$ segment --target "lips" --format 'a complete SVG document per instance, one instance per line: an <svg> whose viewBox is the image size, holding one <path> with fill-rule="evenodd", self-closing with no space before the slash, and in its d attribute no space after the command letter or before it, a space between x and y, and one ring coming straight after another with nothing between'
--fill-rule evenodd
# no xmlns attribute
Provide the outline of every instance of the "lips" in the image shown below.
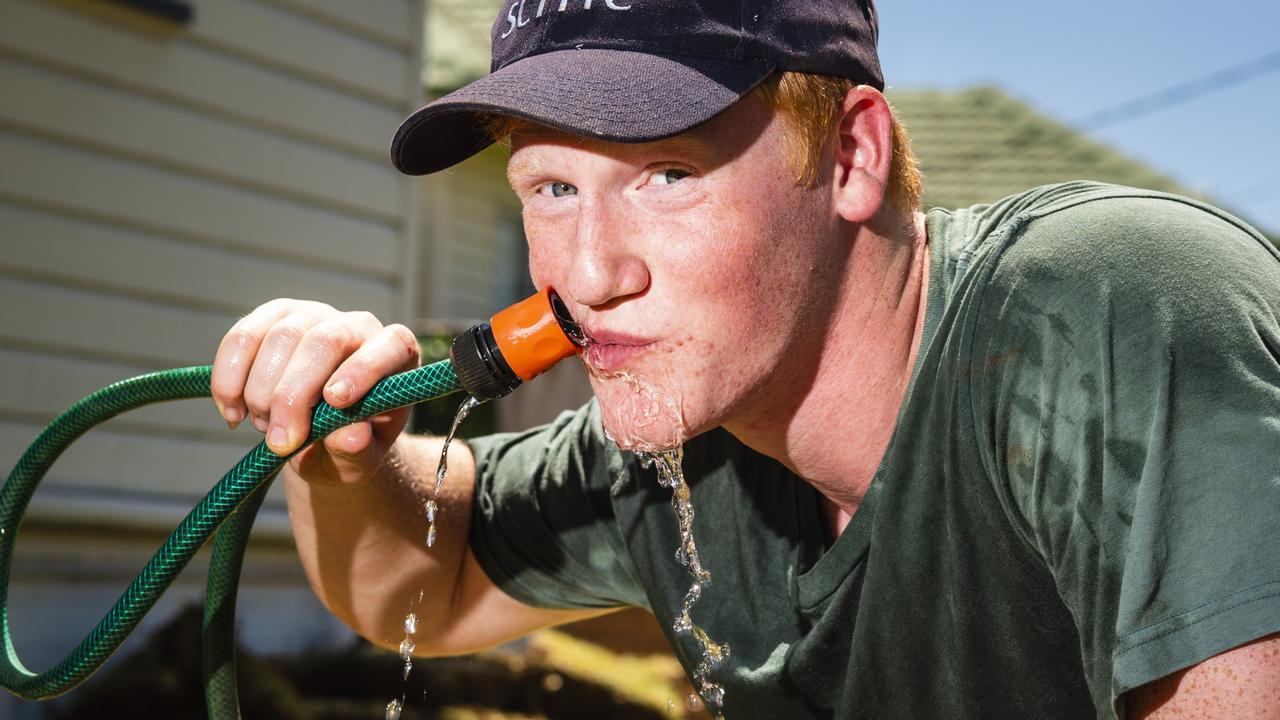
<svg viewBox="0 0 1280 720"><path fill-rule="evenodd" d="M651 349L656 341L646 338L613 331L590 328L584 328L588 341L584 354L586 361L597 371L610 372L620 369L633 359Z"/></svg>

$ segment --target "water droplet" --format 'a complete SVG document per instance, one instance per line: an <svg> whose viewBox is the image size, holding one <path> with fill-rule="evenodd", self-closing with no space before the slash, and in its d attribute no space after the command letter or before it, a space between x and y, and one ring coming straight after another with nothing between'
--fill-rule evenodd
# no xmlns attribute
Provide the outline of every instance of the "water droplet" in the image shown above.
<svg viewBox="0 0 1280 720"><path fill-rule="evenodd" d="M552 672L544 676L542 684L545 691L551 693L557 692L563 688L564 684L564 679L560 674Z"/></svg>
<svg viewBox="0 0 1280 720"><path fill-rule="evenodd" d="M433 499L427 501L425 505L425 514L429 523L434 523L438 509L438 503Z"/></svg>
<svg viewBox="0 0 1280 720"><path fill-rule="evenodd" d="M412 635L416 633L417 618L415 613L409 613L404 620L404 628L407 635Z"/></svg>
<svg viewBox="0 0 1280 720"><path fill-rule="evenodd" d="M686 613L682 613L677 616L673 623L673 630L678 633L682 633L689 632L693 626L690 616Z"/></svg>
<svg viewBox="0 0 1280 720"><path fill-rule="evenodd" d="M431 524L428 529L428 533L426 539L426 546L429 548L434 546L437 535L437 530L435 525Z"/></svg>
<svg viewBox="0 0 1280 720"><path fill-rule="evenodd" d="M686 707L690 712L695 712L700 708L701 702L696 693L690 693L686 698Z"/></svg>
<svg viewBox="0 0 1280 720"><path fill-rule="evenodd" d="M400 656L403 662L403 667L402 680L407 680L412 668L412 654L415 648L415 644L409 638L405 638L400 645Z"/></svg>
<svg viewBox="0 0 1280 720"><path fill-rule="evenodd" d="M386 707L385 720L399 720L400 718L403 705L402 700L396 699L389 702Z"/></svg>

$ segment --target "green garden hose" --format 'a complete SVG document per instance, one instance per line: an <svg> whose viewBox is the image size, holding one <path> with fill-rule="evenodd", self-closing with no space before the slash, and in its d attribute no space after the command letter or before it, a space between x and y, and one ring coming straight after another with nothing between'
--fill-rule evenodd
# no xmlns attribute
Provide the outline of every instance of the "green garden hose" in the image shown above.
<svg viewBox="0 0 1280 720"><path fill-rule="evenodd" d="M217 531L204 615L206 699L211 718L238 718L234 679L233 624L235 599L244 547L256 512L270 482L285 460L260 443L220 480L178 526L100 622L78 646L53 668L37 675L23 666L13 645L8 612L8 583L16 538L22 517L40 480L63 451L90 428L128 410L161 401L202 397L210 395L211 365L153 373L118 382L84 398L53 421L27 449L0 490L0 633L5 647L0 662L0 685L16 695L29 700L47 699L65 693L96 671L126 638L209 537ZM450 360L444 360L380 380L359 404L342 410L323 403L315 410L306 445L346 425L411 404L440 397L462 389Z"/></svg>
<svg viewBox="0 0 1280 720"><path fill-rule="evenodd" d="M157 402L210 396L211 366L197 366L147 374L115 383L82 399L48 425L21 457L0 491L0 635L4 645L0 663L0 686L27 700L49 699L69 691L95 672L122 643L206 541L216 532L208 579L203 618L205 691L209 717L215 720L239 718L234 665L234 620L236 597L243 555L254 519L271 482L287 458L277 455L261 442L233 467L182 521L90 634L55 667L37 675L20 662L13 644L8 611L8 587L17 532L37 485L62 452L92 427L126 411ZM315 409L307 442L289 456L341 427L406 406L464 390L480 401L501 397L579 349L584 337L553 290L546 288L454 338L448 359L382 379L354 406L340 410L323 402Z"/></svg>

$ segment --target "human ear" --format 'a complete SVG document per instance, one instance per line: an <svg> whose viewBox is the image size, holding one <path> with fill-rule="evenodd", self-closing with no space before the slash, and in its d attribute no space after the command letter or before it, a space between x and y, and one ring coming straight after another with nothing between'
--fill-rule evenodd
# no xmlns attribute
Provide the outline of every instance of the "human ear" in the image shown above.
<svg viewBox="0 0 1280 720"><path fill-rule="evenodd" d="M849 89L839 109L839 116L836 126L834 176L832 186L834 208L841 217L850 222L866 223L876 216L884 202L892 159L892 116L887 102L881 93L865 84Z"/></svg>

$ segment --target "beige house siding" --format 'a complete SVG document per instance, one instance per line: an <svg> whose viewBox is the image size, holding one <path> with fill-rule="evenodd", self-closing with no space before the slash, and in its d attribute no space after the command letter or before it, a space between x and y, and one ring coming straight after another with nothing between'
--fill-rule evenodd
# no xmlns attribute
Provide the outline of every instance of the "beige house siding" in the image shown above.
<svg viewBox="0 0 1280 720"><path fill-rule="evenodd" d="M425 328L460 329L491 316L494 312L532 293L519 202L505 181L506 149L495 145L448 171L425 177L422 187L423 205L424 258L420 270L421 304L418 314ZM496 403L499 430L518 431L553 420L561 411L577 407L593 396L581 364L571 358Z"/></svg>
<svg viewBox="0 0 1280 720"><path fill-rule="evenodd" d="M221 334L243 313L273 296L307 297L404 321L417 314L419 181L398 176L387 161L387 144L401 118L421 102L422 0L196 0L191 24L170 24L121 7L90 0L6 0L0 23L0 336L0 464L9 469L43 425L77 399L109 382L151 370L210 362ZM173 404L131 413L86 436L53 470L37 494L18 544L10 612L19 655L39 671L61 658L97 620L185 512L256 440L252 430L226 431L207 401ZM243 639L263 649L297 648L335 640L336 624L315 602L294 559L278 487L263 509L258 546L249 551L241 624ZM198 597L204 576L188 571L178 594ZM0 717L16 716L22 705L0 697Z"/></svg>
<svg viewBox="0 0 1280 720"><path fill-rule="evenodd" d="M424 245L427 256L421 266L421 317L455 320L487 319L493 312L524 296L524 289L533 290L528 280L519 201L505 183L506 150L494 146L449 170L424 177L421 188L423 203L423 230L428 240Z"/></svg>

